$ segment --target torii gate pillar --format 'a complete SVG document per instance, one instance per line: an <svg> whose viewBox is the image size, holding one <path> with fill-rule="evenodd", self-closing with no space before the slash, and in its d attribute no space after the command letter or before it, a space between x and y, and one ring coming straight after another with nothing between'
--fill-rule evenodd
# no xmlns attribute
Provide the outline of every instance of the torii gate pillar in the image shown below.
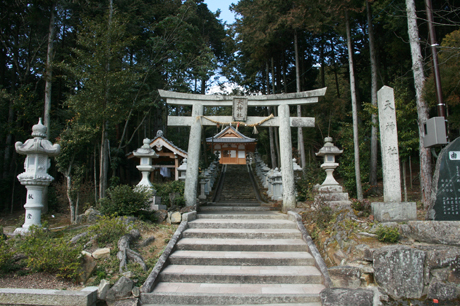
<svg viewBox="0 0 460 306"><path fill-rule="evenodd" d="M287 211L295 208L296 206L295 185L292 158L291 130L290 125L290 118L289 105L281 105L278 107L279 127L279 133L281 165L283 188L283 211Z"/></svg>
<svg viewBox="0 0 460 306"><path fill-rule="evenodd" d="M199 159L201 139L201 135L202 129L200 120L195 120L192 124L190 130L188 152L187 167L185 185L184 193L185 201L187 206L192 206L196 204L197 192L197 186L199 170ZM192 118L197 118L203 115L203 105L198 103L192 105Z"/></svg>

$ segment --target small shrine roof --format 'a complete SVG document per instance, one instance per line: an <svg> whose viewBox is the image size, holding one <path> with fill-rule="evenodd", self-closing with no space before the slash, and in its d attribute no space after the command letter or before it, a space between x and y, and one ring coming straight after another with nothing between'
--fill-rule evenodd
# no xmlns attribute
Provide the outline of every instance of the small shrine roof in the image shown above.
<svg viewBox="0 0 460 306"><path fill-rule="evenodd" d="M164 131L158 130L155 138L151 140L149 146L152 148L158 150L156 151L161 151L163 147L167 148L168 149L172 152L186 159L188 155L186 151L180 148L175 145L170 141L164 137L163 132ZM131 152L127 154L128 158L130 158L134 157L133 152Z"/></svg>
<svg viewBox="0 0 460 306"><path fill-rule="evenodd" d="M206 142L209 143L213 142L216 143L248 143L257 142L256 138L251 138L244 135L238 131L232 126L228 126L220 132L212 137L210 137L206 138Z"/></svg>
<svg viewBox="0 0 460 306"><path fill-rule="evenodd" d="M160 150L162 146L165 146L170 150L185 158L186 158L188 154L185 150L183 150L175 145L170 141L164 137L162 129L157 131L157 135L150 143L150 147ZM164 143L160 142L161 139Z"/></svg>

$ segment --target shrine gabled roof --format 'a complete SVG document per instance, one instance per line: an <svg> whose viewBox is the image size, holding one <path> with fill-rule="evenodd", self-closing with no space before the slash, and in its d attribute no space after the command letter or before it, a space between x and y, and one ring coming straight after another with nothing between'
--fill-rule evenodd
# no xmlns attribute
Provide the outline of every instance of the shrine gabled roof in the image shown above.
<svg viewBox="0 0 460 306"><path fill-rule="evenodd" d="M165 147L171 151L171 152L175 153L184 158L187 158L188 154L187 152L181 149L175 145L170 141L163 136L163 132L161 130L157 131L157 136L153 139L150 142L149 146L155 149L160 152L162 148ZM127 158L129 159L134 157L133 152L131 152L126 154Z"/></svg>
<svg viewBox="0 0 460 306"><path fill-rule="evenodd" d="M213 142L216 143L250 143L258 141L254 138L251 138L244 135L238 131L232 126L228 126L220 132L212 137L210 137L206 138L206 142L209 143ZM225 136L227 135L231 135L233 134L235 136Z"/></svg>
<svg viewBox="0 0 460 306"><path fill-rule="evenodd" d="M168 149L177 154L185 158L187 158L188 153L175 145L170 141L163 136L163 131L159 130L157 131L157 135L152 141L151 139L150 145L151 149L156 147L158 151L160 151L162 146L166 146ZM163 142L160 141L162 140Z"/></svg>

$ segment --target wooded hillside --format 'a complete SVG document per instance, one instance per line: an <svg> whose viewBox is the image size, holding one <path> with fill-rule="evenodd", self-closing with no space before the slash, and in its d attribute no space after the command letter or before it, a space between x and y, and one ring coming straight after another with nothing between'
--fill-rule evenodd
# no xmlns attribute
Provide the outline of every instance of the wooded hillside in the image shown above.
<svg viewBox="0 0 460 306"><path fill-rule="evenodd" d="M158 89L204 94L211 85L215 74L219 72L229 80L243 86L247 94L285 93L328 87L326 97L314 106L290 109L292 117L298 115L316 117L316 129L303 129L304 157L298 145L297 129L292 131L296 157L306 166L315 163L315 155L327 135L333 137L336 145L345 150L337 172L352 195L362 197L373 191L380 177L376 121L376 91L384 85L395 88L401 161L417 164L422 160L421 174L422 186L421 200L426 202L428 181L433 155L419 146L420 98L426 103L428 117L436 116L436 102L425 1L415 0L416 16L424 81L423 96L417 96L414 78L407 9L412 0L359 1L355 0L240 0L231 7L237 18L236 24L225 25L217 12L211 12L202 0L0 0L2 10L0 14L1 40L0 65L0 193L3 199L0 211L20 209L25 202L25 191L15 177L23 171L24 157L16 154L13 143L30 138L31 128L42 116L51 142L61 144L62 151L50 172L62 186L70 181L70 196L90 203L105 195L105 191L111 184L135 182L141 175L126 159L126 154L141 146L143 138L154 138L158 130L163 130L167 138L187 151L188 128L167 128L166 115L190 115L191 108L167 106L158 96ZM432 2L444 99L447 105L450 139L456 139L460 130L460 29L460 0L441 0ZM261 155L274 167L279 165L277 130L261 129L257 136ZM277 110L267 108L250 109L250 115L265 116ZM205 109L206 114L229 113L229 109ZM355 168L354 143L359 145L359 167ZM205 128L204 137L210 137L219 130L214 127ZM250 135L252 128L242 132Z"/></svg>

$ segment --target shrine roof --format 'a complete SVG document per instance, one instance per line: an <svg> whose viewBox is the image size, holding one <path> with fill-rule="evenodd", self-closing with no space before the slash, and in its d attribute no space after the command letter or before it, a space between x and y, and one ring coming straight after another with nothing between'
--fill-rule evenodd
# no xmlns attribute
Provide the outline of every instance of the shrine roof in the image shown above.
<svg viewBox="0 0 460 306"><path fill-rule="evenodd" d="M213 142L216 143L248 143L257 142L256 138L251 138L244 135L238 131L232 126L228 126L220 132L212 137L210 137L206 138L206 142L209 143Z"/></svg>
<svg viewBox="0 0 460 306"><path fill-rule="evenodd" d="M166 147L173 152L185 158L186 158L188 154L185 150L183 150L175 145L170 141L164 137L163 132L164 131L159 130L157 131L157 135L150 143L150 147L154 148L155 146L159 150L161 150L161 147L165 145L166 143ZM164 141L164 143L160 143L160 140Z"/></svg>
<svg viewBox="0 0 460 306"><path fill-rule="evenodd" d="M150 144L149 144L151 148L156 149L156 151L161 151L164 147L171 151L172 152L184 158L187 158L188 154L185 150L183 150L175 145L170 141L164 137L163 132L159 130L156 137L150 141ZM125 155L129 158L127 159L132 158L134 157L133 152L131 152Z"/></svg>

